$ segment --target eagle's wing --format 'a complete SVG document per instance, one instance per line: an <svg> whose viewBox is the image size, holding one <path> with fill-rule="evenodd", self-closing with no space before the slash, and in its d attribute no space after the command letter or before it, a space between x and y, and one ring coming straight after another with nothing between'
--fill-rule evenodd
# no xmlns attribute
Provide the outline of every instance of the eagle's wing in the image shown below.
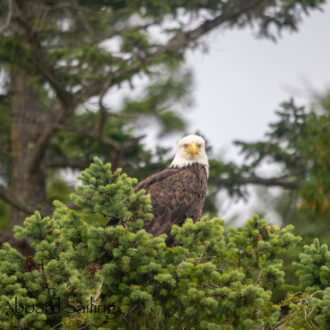
<svg viewBox="0 0 330 330"><path fill-rule="evenodd" d="M180 168L167 168L150 176L145 179L139 183L135 186L134 191L136 192L142 189L144 189L148 190L148 189L153 183L158 182L168 177L181 171L183 170Z"/></svg>
<svg viewBox="0 0 330 330"><path fill-rule="evenodd" d="M144 189L151 195L152 209L154 217L152 221L145 224L144 228L149 232L156 236L160 235L164 233L169 234L173 224L181 225L188 216L197 222L200 219L205 199L207 187L207 177L205 169L200 166L193 166L184 168L168 168L147 178L136 186L135 191Z"/></svg>

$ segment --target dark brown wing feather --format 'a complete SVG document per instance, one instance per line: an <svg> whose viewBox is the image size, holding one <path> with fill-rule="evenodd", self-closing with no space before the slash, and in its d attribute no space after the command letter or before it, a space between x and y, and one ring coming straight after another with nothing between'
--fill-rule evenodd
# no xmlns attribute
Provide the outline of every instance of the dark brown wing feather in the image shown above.
<svg viewBox="0 0 330 330"><path fill-rule="evenodd" d="M173 224L182 225L186 218L192 218L194 222L200 220L205 200L207 189L207 176L205 166L195 163L183 168L169 168L150 176L136 186L135 191L145 189L151 196L153 220L145 224L144 228L149 232L156 236L160 235L164 233L169 234Z"/></svg>
<svg viewBox="0 0 330 330"><path fill-rule="evenodd" d="M158 181L158 182L166 178L183 170L183 168L167 168L150 176L145 179L136 185L134 190L136 192L142 189L148 189L148 187L154 183Z"/></svg>

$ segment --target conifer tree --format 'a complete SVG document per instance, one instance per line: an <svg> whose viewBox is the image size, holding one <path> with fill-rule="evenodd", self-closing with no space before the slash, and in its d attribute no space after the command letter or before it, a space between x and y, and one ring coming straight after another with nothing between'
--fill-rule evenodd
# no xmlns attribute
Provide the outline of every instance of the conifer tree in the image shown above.
<svg viewBox="0 0 330 330"><path fill-rule="evenodd" d="M293 225L281 229L255 216L241 228L229 228L225 231L222 219L205 217L195 224L189 218L182 227L173 226L172 232L177 242L176 246L168 247L165 243L165 235L154 237L142 229L143 223L152 220L150 198L141 191L135 194L133 188L137 181L119 170L111 171L111 165L95 158L95 162L80 175L82 183L71 197L75 205L72 209L60 202L56 202L53 215L42 218L38 212L24 220L24 225L15 227L16 236L29 238L35 251L33 256L24 257L6 242L0 247L0 327L23 329L52 327L66 329L101 328L120 329L169 329L184 328L207 329L265 329L278 328L285 325L285 329L294 328L298 325L304 328L314 325L322 329L329 324L329 252L326 245L319 246L317 239L312 246L306 246L295 265L299 281L298 286L286 286L286 279L281 257L282 252L300 244L301 238L293 234ZM283 301L274 301L274 291L286 288L287 294ZM118 224L106 227L109 216L119 218Z"/></svg>

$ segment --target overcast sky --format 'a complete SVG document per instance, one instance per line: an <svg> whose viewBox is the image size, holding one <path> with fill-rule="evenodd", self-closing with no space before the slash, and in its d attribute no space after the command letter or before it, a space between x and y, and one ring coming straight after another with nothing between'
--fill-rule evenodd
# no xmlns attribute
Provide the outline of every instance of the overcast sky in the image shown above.
<svg viewBox="0 0 330 330"><path fill-rule="evenodd" d="M199 130L204 133L216 150L226 149L226 158L234 158L236 153L230 145L234 139L253 140L262 137L269 122L273 121L275 117L274 111L280 102L286 100L290 96L297 96L301 102L307 103L311 88L320 91L330 86L330 4L327 2L323 12L314 11L302 21L297 33L286 33L275 43L269 40L256 39L250 29L227 31L215 31L206 38L206 43L209 47L209 53L203 53L199 50L189 52L188 61L194 70L195 90L194 94L195 104L193 109L187 116L193 130Z"/></svg>

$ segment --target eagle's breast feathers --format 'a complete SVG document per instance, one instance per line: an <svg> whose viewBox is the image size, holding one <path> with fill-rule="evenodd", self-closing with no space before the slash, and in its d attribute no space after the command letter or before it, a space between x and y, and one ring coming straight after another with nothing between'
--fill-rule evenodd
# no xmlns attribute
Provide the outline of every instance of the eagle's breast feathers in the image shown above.
<svg viewBox="0 0 330 330"><path fill-rule="evenodd" d="M147 178L135 187L135 192L144 189L151 195L152 211L154 216L153 220L145 224L144 228L149 232L156 236L164 233L169 234L172 225L182 225L186 218L192 218L194 222L198 221L201 216L207 191L207 169L204 165L197 163L193 163L185 167L168 168Z"/></svg>

